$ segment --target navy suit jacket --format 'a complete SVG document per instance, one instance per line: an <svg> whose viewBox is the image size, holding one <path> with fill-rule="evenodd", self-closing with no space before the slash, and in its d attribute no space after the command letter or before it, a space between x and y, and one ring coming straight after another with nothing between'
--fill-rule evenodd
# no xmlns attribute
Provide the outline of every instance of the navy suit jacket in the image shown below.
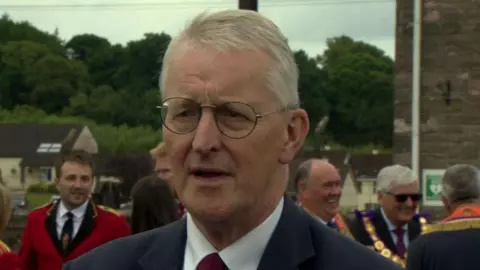
<svg viewBox="0 0 480 270"><path fill-rule="evenodd" d="M379 255L375 252L321 224L295 205L291 199L285 197L283 212L263 255L258 268L260 270L345 270L349 269L362 270L400 270L399 266ZM176 222L160 228L113 241L100 247L65 265L62 270L182 270L186 241L186 221L183 219Z"/></svg>

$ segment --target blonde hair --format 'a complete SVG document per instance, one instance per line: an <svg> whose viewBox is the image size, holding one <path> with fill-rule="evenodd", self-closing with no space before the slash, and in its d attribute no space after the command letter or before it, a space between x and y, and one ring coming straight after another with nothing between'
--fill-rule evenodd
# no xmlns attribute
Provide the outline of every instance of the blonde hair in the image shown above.
<svg viewBox="0 0 480 270"><path fill-rule="evenodd" d="M269 89L274 93L284 108L295 107L299 107L298 81L299 73L292 50L289 46L287 39L273 22L259 13L248 10L239 10L235 9L211 13L202 13L194 18L187 26L185 30L171 41L164 55L162 72L160 78L160 89L163 95L166 90L165 87L170 65L177 50L185 47L189 48L191 46L210 47L222 53L226 53L230 50L241 50L245 49L264 52L268 54L272 60L273 64L269 72L268 85Z"/></svg>
<svg viewBox="0 0 480 270"><path fill-rule="evenodd" d="M151 150L150 151L151 156L154 158L161 158L166 156L167 154L165 147L165 144L162 142L156 146L156 147Z"/></svg>
<svg viewBox="0 0 480 270"><path fill-rule="evenodd" d="M4 231L8 223L8 220L10 215L12 204L12 195L10 190L5 186L1 184L0 185L0 234Z"/></svg>

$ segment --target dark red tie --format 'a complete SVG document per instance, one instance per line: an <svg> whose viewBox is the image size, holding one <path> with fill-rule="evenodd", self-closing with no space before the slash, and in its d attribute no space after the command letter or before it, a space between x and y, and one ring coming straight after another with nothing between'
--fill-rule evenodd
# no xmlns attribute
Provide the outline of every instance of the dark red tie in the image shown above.
<svg viewBox="0 0 480 270"><path fill-rule="evenodd" d="M225 270L226 266L220 257L218 253L213 253L209 255L208 255L201 260L196 269L197 270Z"/></svg>
<svg viewBox="0 0 480 270"><path fill-rule="evenodd" d="M180 216L181 217L183 217L185 213L185 209L183 205L180 201L177 201L177 209Z"/></svg>
<svg viewBox="0 0 480 270"><path fill-rule="evenodd" d="M394 234L395 233L397 237L396 248L399 256L404 257L405 254L407 250L404 241L404 229L402 228L398 228L394 230Z"/></svg>

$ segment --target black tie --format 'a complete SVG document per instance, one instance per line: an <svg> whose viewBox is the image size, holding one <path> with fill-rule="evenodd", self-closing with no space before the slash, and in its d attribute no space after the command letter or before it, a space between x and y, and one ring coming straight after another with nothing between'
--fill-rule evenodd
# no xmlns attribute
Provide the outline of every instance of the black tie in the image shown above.
<svg viewBox="0 0 480 270"><path fill-rule="evenodd" d="M70 212L67 212L66 215L68 219L67 220L64 225L62 229L61 238L62 247L64 252L66 252L68 247L70 244L73 238L73 219L74 215Z"/></svg>
<svg viewBox="0 0 480 270"><path fill-rule="evenodd" d="M337 227L334 221L331 221L327 223L327 226L335 230L337 230Z"/></svg>

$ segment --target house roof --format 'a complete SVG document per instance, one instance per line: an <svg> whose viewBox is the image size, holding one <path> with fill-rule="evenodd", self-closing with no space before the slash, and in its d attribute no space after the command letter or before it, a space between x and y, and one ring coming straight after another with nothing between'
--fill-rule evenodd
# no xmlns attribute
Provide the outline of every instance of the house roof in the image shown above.
<svg viewBox="0 0 480 270"><path fill-rule="evenodd" d="M387 166L392 165L393 161L393 158L391 154L353 154L350 159L350 164L352 171L353 176L356 180L361 181L364 179L375 179L379 171L383 168Z"/></svg>
<svg viewBox="0 0 480 270"><path fill-rule="evenodd" d="M30 167L45 166L52 166L55 158L58 154L65 138L73 130L75 130L74 139L70 142L73 143L82 131L85 126L73 124L0 124L0 157L9 158L22 158L21 165ZM68 145L65 147L72 147L72 145Z"/></svg>

